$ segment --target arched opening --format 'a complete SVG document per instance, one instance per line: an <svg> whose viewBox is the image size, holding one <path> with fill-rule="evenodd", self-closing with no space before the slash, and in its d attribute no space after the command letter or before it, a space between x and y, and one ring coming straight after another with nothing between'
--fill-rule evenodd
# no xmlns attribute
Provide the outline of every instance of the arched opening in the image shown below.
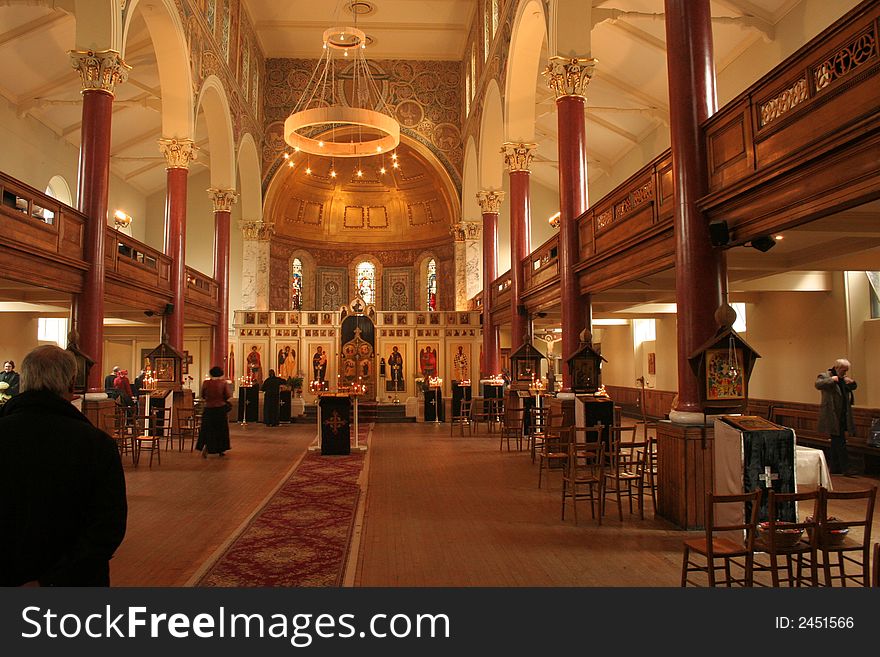
<svg viewBox="0 0 880 657"><path fill-rule="evenodd" d="M303 262L298 258L294 258L291 264L290 273L290 310L301 310L303 306L302 304L303 296Z"/></svg>
<svg viewBox="0 0 880 657"><path fill-rule="evenodd" d="M356 265L355 294L361 298L369 305L374 305L376 302L376 267L371 261L361 261Z"/></svg>

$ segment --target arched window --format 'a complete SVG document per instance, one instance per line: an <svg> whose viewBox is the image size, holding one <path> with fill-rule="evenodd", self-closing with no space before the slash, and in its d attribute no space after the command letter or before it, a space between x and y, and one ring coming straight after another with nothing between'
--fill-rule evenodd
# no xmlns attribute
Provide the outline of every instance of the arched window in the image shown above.
<svg viewBox="0 0 880 657"><path fill-rule="evenodd" d="M375 290L376 280L375 267L371 262L363 261L358 264L356 268L356 292L367 304L371 305L375 304L376 298Z"/></svg>
<svg viewBox="0 0 880 657"><path fill-rule="evenodd" d="M303 301L303 270L302 261L298 258L294 258L291 265L290 300L290 310L301 310Z"/></svg>
<svg viewBox="0 0 880 657"><path fill-rule="evenodd" d="M426 306L428 311L436 311L437 307L437 274L436 261L432 257L427 264L426 291Z"/></svg>

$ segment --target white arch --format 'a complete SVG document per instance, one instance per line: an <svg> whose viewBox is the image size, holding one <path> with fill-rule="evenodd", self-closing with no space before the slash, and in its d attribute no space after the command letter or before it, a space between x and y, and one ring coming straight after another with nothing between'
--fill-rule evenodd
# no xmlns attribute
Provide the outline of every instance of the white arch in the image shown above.
<svg viewBox="0 0 880 657"><path fill-rule="evenodd" d="M497 81L493 79L487 85L481 120L479 154L480 188L501 190L503 181L503 158L501 152L501 147L504 140L504 119L500 92Z"/></svg>
<svg viewBox="0 0 880 657"><path fill-rule="evenodd" d="M514 21L511 41L505 92L506 141L517 142L533 142L535 135L536 82L541 64L541 53L546 34L546 19L541 2L530 0L520 6Z"/></svg>
<svg viewBox="0 0 880 657"><path fill-rule="evenodd" d="M97 51L109 49L122 53L122 23L118 0L75 0L74 5L76 20L76 27L75 46L77 50L92 50Z"/></svg>
<svg viewBox="0 0 880 657"><path fill-rule="evenodd" d="M262 218L262 208L261 173L260 162L257 147L254 138L250 133L246 133L240 140L238 151L238 188L240 192L241 217L254 220Z"/></svg>
<svg viewBox="0 0 880 657"><path fill-rule="evenodd" d="M218 189L235 189L235 150L231 114L226 93L221 81L217 76L211 75L203 82L196 108L196 117L200 109L204 111L208 137L210 158L210 173L211 187Z"/></svg>
<svg viewBox="0 0 880 657"><path fill-rule="evenodd" d="M59 175L52 176L47 185L46 193L61 202L69 206L73 206L73 197L71 193L70 188L65 178Z"/></svg>
<svg viewBox="0 0 880 657"><path fill-rule="evenodd" d="M126 47L132 19L138 9L142 9L141 13L153 43L157 61L160 81L162 104L162 137L192 139L194 133L193 90L189 53L184 29L174 0L133 0L126 12L123 43Z"/></svg>

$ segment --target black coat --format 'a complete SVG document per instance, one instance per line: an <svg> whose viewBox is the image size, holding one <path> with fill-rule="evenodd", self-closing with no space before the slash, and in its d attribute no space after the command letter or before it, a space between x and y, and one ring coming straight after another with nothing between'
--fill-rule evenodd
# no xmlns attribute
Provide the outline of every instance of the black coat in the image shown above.
<svg viewBox="0 0 880 657"><path fill-rule="evenodd" d="M14 396L19 394L19 388L20 380L19 373L14 371L7 372L5 371L0 371L0 382L5 382L9 384L9 388L4 391L7 395Z"/></svg>
<svg viewBox="0 0 880 657"><path fill-rule="evenodd" d="M106 433L94 427L83 414L61 397L45 391L28 391L13 398L0 409L0 525L2 532L0 543L0 586L17 586L35 579L45 586L109 586L109 560L123 539L126 530L127 508L124 473L116 444Z"/></svg>

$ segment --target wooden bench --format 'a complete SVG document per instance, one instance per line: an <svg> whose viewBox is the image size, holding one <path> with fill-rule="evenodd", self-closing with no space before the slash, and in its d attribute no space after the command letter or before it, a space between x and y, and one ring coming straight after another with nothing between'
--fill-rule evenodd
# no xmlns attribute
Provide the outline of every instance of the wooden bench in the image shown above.
<svg viewBox="0 0 880 657"><path fill-rule="evenodd" d="M789 407L782 405L772 405L770 409L768 419L777 424L795 429L798 444L822 448L830 448L830 437L817 431L818 419L818 408L803 408ZM856 434L847 438L847 452L864 458L866 473L880 472L880 447L875 447L867 444L867 433L870 427L870 420L866 420L872 411L876 413L876 409L858 409L865 412L859 412L856 422Z"/></svg>

